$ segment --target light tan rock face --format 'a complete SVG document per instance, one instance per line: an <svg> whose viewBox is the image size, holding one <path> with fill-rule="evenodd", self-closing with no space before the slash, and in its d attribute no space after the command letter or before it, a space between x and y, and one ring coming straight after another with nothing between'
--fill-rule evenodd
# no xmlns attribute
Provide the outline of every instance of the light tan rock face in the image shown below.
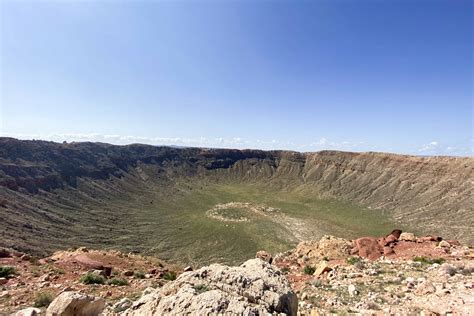
<svg viewBox="0 0 474 316"><path fill-rule="evenodd" d="M415 242L416 240L416 238L414 234L413 233L403 232L400 236L399 240L406 241L410 241Z"/></svg>
<svg viewBox="0 0 474 316"><path fill-rule="evenodd" d="M195 271L183 273L178 279L166 285L161 289L144 296L134 303L132 307L126 311L125 315L133 316L144 315L183 314L201 315L214 314L228 314L249 315L275 313L284 313L288 315L297 315L297 296L291 289L287 280L277 268L260 259L252 259L237 267L230 267L218 264L214 264Z"/></svg>
<svg viewBox="0 0 474 316"><path fill-rule="evenodd" d="M317 261L324 259L335 259L346 258L350 253L351 247L352 249L352 244L349 240L332 236L327 235L322 237L319 241L305 241L298 244L295 251L293 255L297 258L303 258L310 261L316 260Z"/></svg>
<svg viewBox="0 0 474 316"><path fill-rule="evenodd" d="M86 295L74 292L64 292L57 297L53 301L49 306L46 312L46 316L93 316L100 315L104 309L106 304L104 299Z"/></svg>

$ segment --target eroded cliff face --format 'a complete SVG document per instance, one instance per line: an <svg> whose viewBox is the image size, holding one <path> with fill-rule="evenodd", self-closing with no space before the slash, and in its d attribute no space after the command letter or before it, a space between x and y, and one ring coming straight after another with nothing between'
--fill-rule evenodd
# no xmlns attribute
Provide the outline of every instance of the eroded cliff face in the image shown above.
<svg viewBox="0 0 474 316"><path fill-rule="evenodd" d="M23 141L10 138L0 138L0 188L6 204L28 198L43 191L54 192L58 190L70 192L75 190L88 197L94 197L103 193L109 199L126 191L127 185L115 186L106 192L95 193L93 188L80 185L88 181L101 181L110 186L119 179L137 187L151 182L164 185L180 179L186 182L204 178L214 182L258 183L270 186L276 190L294 190L313 196L349 201L366 207L391 211L400 222L414 223L427 232L433 231L469 242L474 242L474 158L438 157L419 157L380 153L355 153L332 151L325 151L314 153L301 153L285 151L270 151L160 147L145 145L116 146L98 143L77 143L63 144L41 141ZM3 214L6 210L0 206ZM46 212L45 216L54 216Z"/></svg>

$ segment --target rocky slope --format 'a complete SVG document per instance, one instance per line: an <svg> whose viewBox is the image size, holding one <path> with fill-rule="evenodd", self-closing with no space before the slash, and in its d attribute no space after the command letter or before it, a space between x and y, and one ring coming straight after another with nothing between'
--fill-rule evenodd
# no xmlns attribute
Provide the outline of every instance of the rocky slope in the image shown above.
<svg viewBox="0 0 474 316"><path fill-rule="evenodd" d="M114 229L107 223L124 221L131 218L128 213L115 212L106 205L125 196L132 200L138 200L142 193L152 187L157 191L165 191L178 182L186 184L204 179L209 183L234 183L249 184L256 183L271 188L273 192L290 191L305 196L347 201L365 207L386 211L399 222L418 227L420 231L431 232L473 243L474 233L474 158L436 157L418 157L379 153L353 153L330 151L307 153L275 151L181 148L161 147L142 145L117 146L99 143L58 143L42 141L27 141L0 137L0 213L5 224L0 230L3 237L0 245L14 247L23 251L38 251L45 248L46 244L64 247L87 243L87 235L107 236L105 232ZM78 236L95 223L101 226L76 240L67 237ZM172 196L173 192L167 193L163 196ZM83 224L73 230L77 223Z"/></svg>
<svg viewBox="0 0 474 316"><path fill-rule="evenodd" d="M474 265L474 249L453 240L448 241L436 236L417 236L395 230L386 236L378 238L366 237L350 240L327 235L320 240L302 242L294 249L274 256L264 251L257 252L257 257L235 267L214 264L197 269L172 267L157 259L130 254L81 249L59 252L52 256L37 261L20 254L3 249L0 263L14 267L15 271L0 280L0 315L69 315L68 311L90 315L155 315L178 314L202 315L206 314L249 315L275 314L288 315L316 315L353 313L366 314L406 314L467 315L474 309L473 279ZM177 271L177 280L165 272ZM147 269L142 277L136 273ZM104 282L90 282L98 278ZM384 247L391 248L387 254Z"/></svg>

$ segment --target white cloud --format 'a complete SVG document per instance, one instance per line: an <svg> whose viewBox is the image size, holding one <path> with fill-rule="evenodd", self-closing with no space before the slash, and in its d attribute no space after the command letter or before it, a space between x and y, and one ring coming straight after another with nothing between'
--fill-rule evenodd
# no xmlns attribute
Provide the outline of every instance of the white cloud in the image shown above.
<svg viewBox="0 0 474 316"><path fill-rule="evenodd" d="M90 133L63 133L41 134L1 133L0 136L12 137L22 139L35 139L48 140L57 142L70 141L82 142L86 141L93 142L102 142L120 145L135 143L139 143L155 145L194 147L235 148L239 149L254 148L252 149L276 150L319 151L324 150L365 151L394 152L393 148L389 146L381 147L369 144L363 141L335 141L322 137L313 142L309 143L296 142L288 140L281 140L273 139L269 140L255 139L247 139L240 137L233 137L229 138L219 137L212 138L200 137L189 138L177 137L150 137L126 135ZM473 140L469 139L466 143L454 145L444 145L438 141L434 140L422 145L415 150L402 152L400 153L410 153L420 155L440 155L463 156L474 156L474 151Z"/></svg>
<svg viewBox="0 0 474 316"><path fill-rule="evenodd" d="M342 141L340 142L332 141L322 136L320 139L312 143L307 146L311 150L335 150L356 151L367 150L365 151L374 150L378 149L374 146L368 146L362 141L353 142L349 141Z"/></svg>
<svg viewBox="0 0 474 316"><path fill-rule="evenodd" d="M126 135L104 135L97 133L64 133L42 134L3 133L2 136L11 137L22 139L38 139L59 142L67 141L68 142L102 142L120 145L124 145L134 143L140 143L154 145L166 145L170 146L174 145L178 146L199 147L236 148L244 149L247 148L270 149L291 149L294 144L288 141L281 142L274 139L269 141L263 140L249 140L238 137L227 138L219 137L214 138L198 137L192 138L170 137L149 137Z"/></svg>
<svg viewBox="0 0 474 316"><path fill-rule="evenodd" d="M424 153L428 153L435 154L440 148L439 143L436 141L432 141L430 142L422 145L418 152Z"/></svg>
<svg viewBox="0 0 474 316"><path fill-rule="evenodd" d="M435 155L458 156L472 156L474 152L474 147L468 144L460 145L446 145L446 146L441 143L437 141L431 141L430 143L424 144L418 149L418 153L425 155Z"/></svg>

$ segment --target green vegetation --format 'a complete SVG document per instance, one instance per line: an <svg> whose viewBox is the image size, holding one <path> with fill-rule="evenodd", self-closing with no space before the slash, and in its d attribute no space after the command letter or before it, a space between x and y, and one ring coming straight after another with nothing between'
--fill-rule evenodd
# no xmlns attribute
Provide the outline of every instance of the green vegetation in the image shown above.
<svg viewBox="0 0 474 316"><path fill-rule="evenodd" d="M207 286L208 285L202 284L197 284L199 285L195 285L194 288L197 293L200 294L211 290L212 289Z"/></svg>
<svg viewBox="0 0 474 316"><path fill-rule="evenodd" d="M347 257L346 261L348 264L355 265L361 262L361 258L359 257L352 256L348 258Z"/></svg>
<svg viewBox="0 0 474 316"><path fill-rule="evenodd" d="M108 286L109 285L124 286L125 286L129 284L129 283L126 279L118 278L114 278L107 281Z"/></svg>
<svg viewBox="0 0 474 316"><path fill-rule="evenodd" d="M145 277L145 273L142 271L135 271L133 274L134 278L139 279L144 279Z"/></svg>
<svg viewBox="0 0 474 316"><path fill-rule="evenodd" d="M60 275L65 274L65 270L61 268L55 266L51 264L47 264L42 267L43 269L44 270L51 273Z"/></svg>
<svg viewBox="0 0 474 316"><path fill-rule="evenodd" d="M306 265L304 268L304 273L308 275L313 275L316 269L312 266Z"/></svg>
<svg viewBox="0 0 474 316"><path fill-rule="evenodd" d="M163 275L163 279L170 281L171 281L175 280L177 276L175 272L173 271L166 271Z"/></svg>
<svg viewBox="0 0 474 316"><path fill-rule="evenodd" d="M265 249L271 253L284 252L294 247L302 239L306 240L317 239L327 234L350 238L366 235L384 235L396 226L387 213L362 208L346 202L319 199L317 192L307 189L292 190L293 182L241 182L224 175L216 174L222 180L173 178L173 183L148 182L146 187L131 181L116 183L121 195L110 195L110 190L99 181L81 183L82 190L95 195L94 199L85 198L83 193L60 191L48 202L51 216L64 218L77 224L63 229L65 234L74 238L48 241L30 238L31 242L28 246L46 250L51 245L74 246L78 244L91 248L95 247L117 249L126 252L136 251L145 255L158 255L165 260L186 265L201 266L214 262L228 264L238 264L255 255L258 250ZM285 220L281 220L271 214L260 215L241 208L218 210L219 215L238 220L244 217L249 220L242 222L236 221L224 222L208 216L207 212L218 204L241 202L277 208ZM78 212L68 212L70 205L84 207ZM144 172L150 176L157 171L149 166ZM44 222L45 229L53 230L58 228ZM31 205L35 204L35 196L31 196ZM24 240L16 237L15 242Z"/></svg>
<svg viewBox="0 0 474 316"><path fill-rule="evenodd" d="M80 281L85 284L104 284L105 282L105 278L99 275L91 273L87 273L80 278Z"/></svg>
<svg viewBox="0 0 474 316"><path fill-rule="evenodd" d="M14 267L8 266L1 266L0 269L0 277L7 278L11 278L16 272Z"/></svg>
<svg viewBox="0 0 474 316"><path fill-rule="evenodd" d="M34 307L40 308L41 307L45 307L49 306L52 301L53 301L53 297L51 293L45 292L40 292L38 293L37 293L34 304Z"/></svg>
<svg viewBox="0 0 474 316"><path fill-rule="evenodd" d="M421 256L419 257L414 257L413 260L415 262L419 262L423 264L431 265L436 263L437 264L441 264L445 262L445 259L443 258L429 258Z"/></svg>

